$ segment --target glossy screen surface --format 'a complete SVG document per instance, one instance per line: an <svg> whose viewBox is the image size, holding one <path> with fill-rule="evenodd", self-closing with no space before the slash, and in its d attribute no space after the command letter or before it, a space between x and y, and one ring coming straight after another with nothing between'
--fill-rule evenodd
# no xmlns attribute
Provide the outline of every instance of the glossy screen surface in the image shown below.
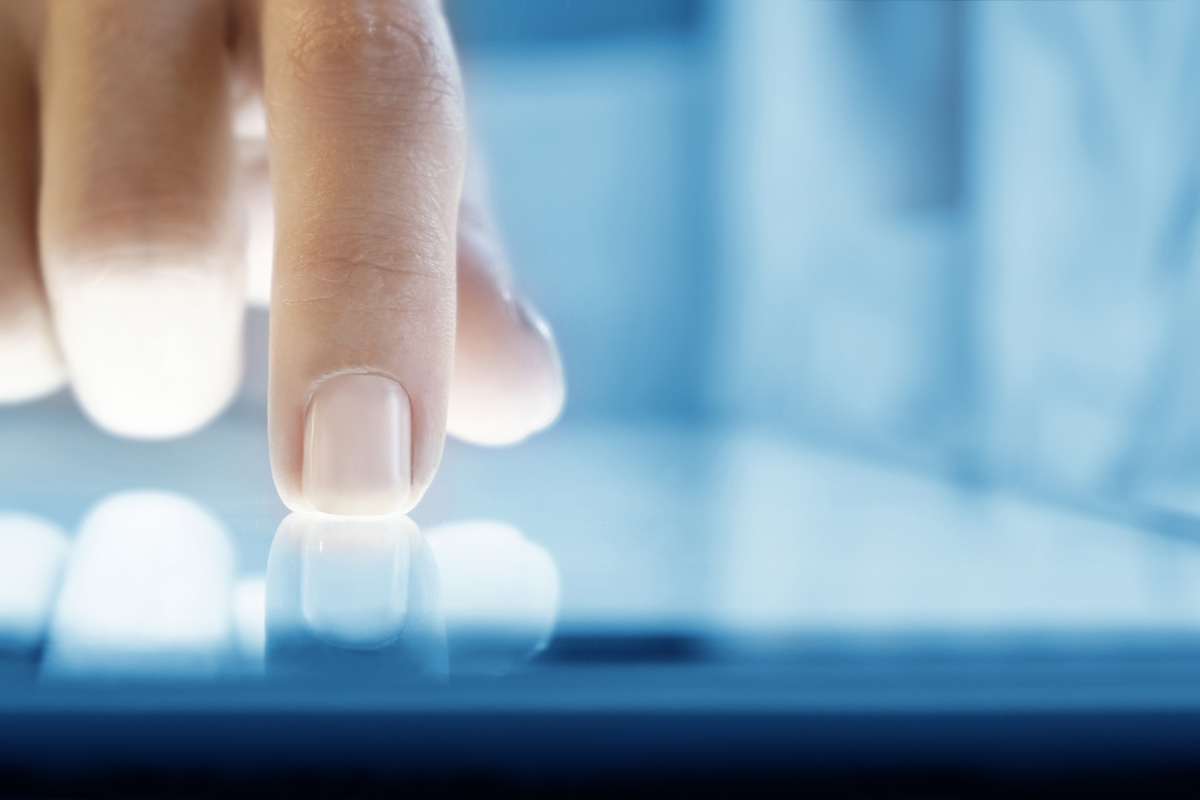
<svg viewBox="0 0 1200 800"><path fill-rule="evenodd" d="M450 443L438 481L411 519L287 515L270 482L262 411L236 407L203 434L173 443L136 443L99 433L62 397L0 414L0 587L0 628L9 683L51 692L74 683L242 682L251 687L309 679L355 686L448 686L483 675L524 683L580 666L802 662L822 655L866 663L935 654L950 663L1031 656L1120 658L1132 653L1187 654L1200 642L1200 547L1180 520L1130 509L1079 508L966 484L822 449L758 431L626 424L566 425L510 450L489 450Z"/></svg>

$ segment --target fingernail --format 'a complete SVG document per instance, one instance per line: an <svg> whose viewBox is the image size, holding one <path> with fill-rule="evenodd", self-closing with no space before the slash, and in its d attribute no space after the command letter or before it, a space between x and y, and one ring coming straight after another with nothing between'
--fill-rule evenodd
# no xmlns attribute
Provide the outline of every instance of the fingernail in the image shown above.
<svg viewBox="0 0 1200 800"><path fill-rule="evenodd" d="M408 396L397 382L377 375L349 374L328 379L317 388L310 403L306 421L303 480L304 497L313 510L333 514L363 516L386 514L403 510L411 492L411 408Z"/></svg>

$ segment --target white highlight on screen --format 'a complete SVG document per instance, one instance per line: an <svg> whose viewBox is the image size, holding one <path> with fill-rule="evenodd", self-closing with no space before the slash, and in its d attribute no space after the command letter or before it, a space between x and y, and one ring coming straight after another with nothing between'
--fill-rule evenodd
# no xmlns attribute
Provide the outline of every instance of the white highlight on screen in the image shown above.
<svg viewBox="0 0 1200 800"><path fill-rule="evenodd" d="M231 644L233 555L225 529L213 516L187 497L167 492L139 491L114 494L101 501L83 521L51 624L45 668L49 672L134 672L208 673L219 667Z"/></svg>
<svg viewBox="0 0 1200 800"><path fill-rule="evenodd" d="M43 637L65 559L69 549L68 539L62 530L49 521L27 514L1 513L0 518L0 648L25 650L36 646Z"/></svg>

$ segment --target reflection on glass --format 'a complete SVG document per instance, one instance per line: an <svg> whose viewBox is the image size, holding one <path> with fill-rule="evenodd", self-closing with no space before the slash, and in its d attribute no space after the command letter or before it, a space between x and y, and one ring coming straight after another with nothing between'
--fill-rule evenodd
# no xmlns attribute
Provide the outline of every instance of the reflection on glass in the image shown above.
<svg viewBox="0 0 1200 800"><path fill-rule="evenodd" d="M5 513L0 515L0 651L30 652L41 643L69 545L65 535L56 525L32 515Z"/></svg>
<svg viewBox="0 0 1200 800"><path fill-rule="evenodd" d="M251 671L261 671L264 665L265 653L265 618L266 588L265 577L261 575L250 575L239 579L234 586L232 602L233 610L233 622L237 644L244 666Z"/></svg>
<svg viewBox="0 0 1200 800"><path fill-rule="evenodd" d="M406 621L410 547L418 541L416 527L408 518L393 521L343 522L323 523L319 534L304 537L301 561L301 612L311 631L320 639L339 646L369 648L382 647L398 638Z"/></svg>
<svg viewBox="0 0 1200 800"><path fill-rule="evenodd" d="M350 518L294 513L282 521L272 545L268 563L266 591L266 633L267 669L273 674L296 672L375 671L394 674L444 674L446 665L444 632L439 608L437 566L415 523L406 516Z"/></svg>
<svg viewBox="0 0 1200 800"><path fill-rule="evenodd" d="M282 522L271 549L267 579L267 667L274 674L291 672L378 671L395 675L444 672L497 674L505 672L543 649L552 633L558 609L559 585L558 570L549 555L511 526L489 520L440 526L424 537L409 517L349 518L294 513Z"/></svg>
<svg viewBox="0 0 1200 800"><path fill-rule="evenodd" d="M1200 546L1182 537L1157 536L1130 525L1002 493L965 490L935 478L847 456L800 449L758 434L731 438L721 454L722 478L715 488L715 555L722 567L712 584L715 617L728 631L770 636L801 634L955 636L1027 637L1164 633L1194 635L1200 632Z"/></svg>
<svg viewBox="0 0 1200 800"><path fill-rule="evenodd" d="M139 673L209 674L218 669L229 654L232 634L230 600L234 560L226 531L214 517L190 499L177 494L153 491L137 491L114 494L101 501L84 519L64 577L50 627L44 671L51 674Z"/></svg>
<svg viewBox="0 0 1200 800"><path fill-rule="evenodd" d="M540 546L526 539L517 528L499 522L483 520L442 525L429 530L427 537L441 575L442 605L449 645L452 671L459 672L501 673L536 654L548 644L557 617L560 588L558 569L550 555Z"/></svg>
<svg viewBox="0 0 1200 800"><path fill-rule="evenodd" d="M505 673L543 649L554 630L559 604L559 573L551 555L510 526L496 521L463 522L436 527L426 538L409 517L348 518L294 513L282 521L271 544L266 575L236 574L229 533L213 515L185 495L156 491L130 491L107 496L86 515L74 544L52 524L28 515L0 514L0 649L33 650L45 639L42 673L51 676L140 675L200 677L229 672L266 670L269 675L306 674L374 675L384 680L411 675Z"/></svg>

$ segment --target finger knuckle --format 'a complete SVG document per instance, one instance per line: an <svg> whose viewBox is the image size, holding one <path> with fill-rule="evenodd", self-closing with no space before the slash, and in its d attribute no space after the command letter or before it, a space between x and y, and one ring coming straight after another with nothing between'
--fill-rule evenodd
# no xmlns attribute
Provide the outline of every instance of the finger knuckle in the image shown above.
<svg viewBox="0 0 1200 800"><path fill-rule="evenodd" d="M419 236L400 239L390 234L356 231L322 236L320 242L309 242L308 246L292 254L297 282L292 300L314 305L326 311L357 313L367 311L413 311L425 307L431 299L449 293L453 278L438 251L445 249L435 243L422 241Z"/></svg>
<svg viewBox="0 0 1200 800"><path fill-rule="evenodd" d="M427 20L408 5L391 2L347 2L313 4L295 29L290 46L291 60L298 75L315 86L332 85L343 91L349 76L365 91L380 90L384 91L445 90L452 82L453 69Z"/></svg>

